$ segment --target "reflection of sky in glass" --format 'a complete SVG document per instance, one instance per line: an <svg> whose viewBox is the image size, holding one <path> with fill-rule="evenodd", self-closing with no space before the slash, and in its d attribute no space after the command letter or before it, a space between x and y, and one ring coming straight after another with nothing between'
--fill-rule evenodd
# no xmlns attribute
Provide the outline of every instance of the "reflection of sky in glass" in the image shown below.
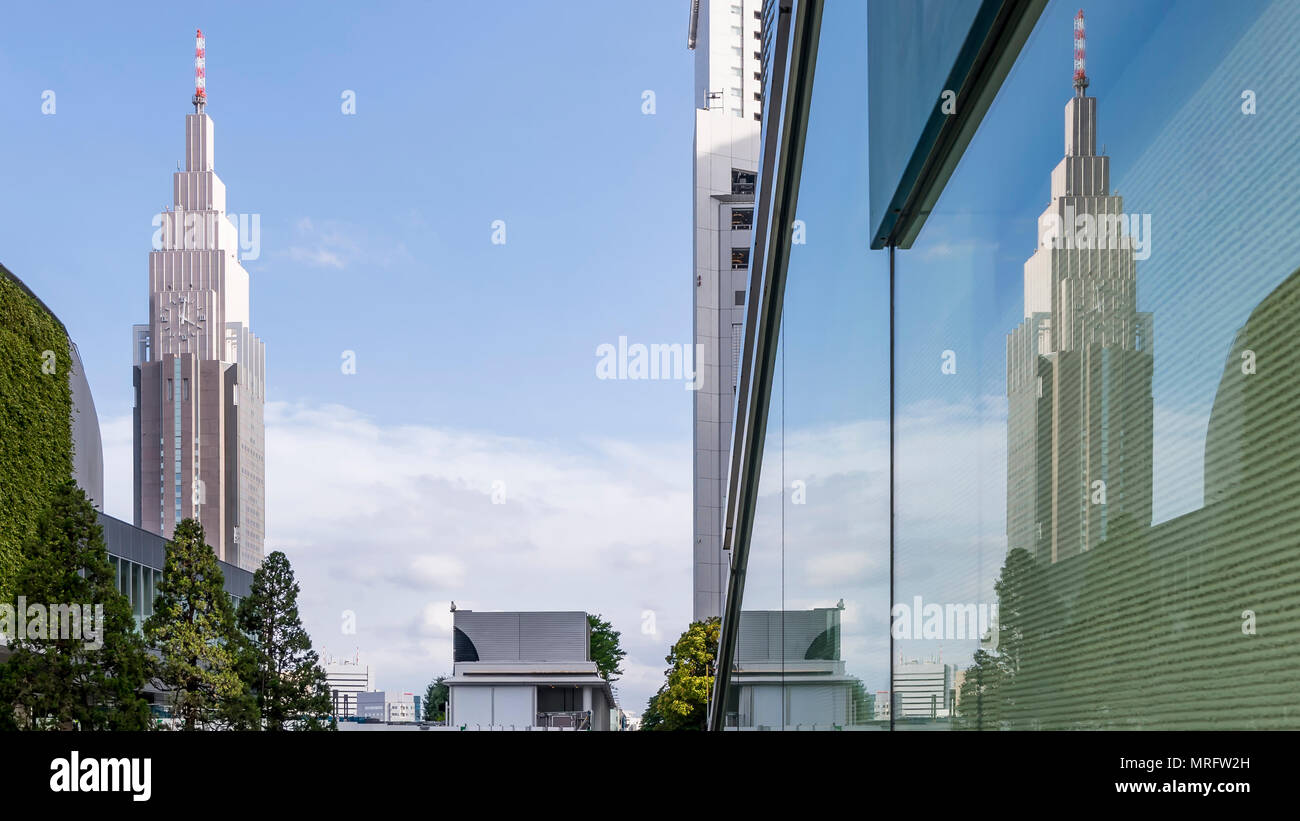
<svg viewBox="0 0 1300 821"><path fill-rule="evenodd" d="M1204 432L1229 344L1252 308L1300 263L1300 233L1292 229L1300 190L1283 171L1300 148L1300 127L1292 100L1300 79L1293 44L1300 29L1300 3L1254 1L1161 4L1112 1L1087 5L1089 94L1098 97L1098 147L1112 157L1111 192L1123 195L1126 212L1152 214L1151 258L1138 262L1139 310L1153 312L1155 325L1155 413L1154 518L1157 523L1200 507ZM778 378L748 587L745 608L827 606L845 598L843 657L871 691L888 687L888 297L886 252L871 252L866 177L865 14L857 4L827 4L797 217L806 223L807 244L793 248L784 314L782 378ZM1005 554L1006 336L1023 316L1023 265L1035 246L1037 217L1048 202L1050 172L1063 156L1063 109L1071 94L1071 5L1051 3L912 250L898 252L896 601L989 602ZM942 642L943 661L965 665L975 643ZM907 656L935 655L940 642L900 642L897 650ZM1258 114L1241 112L1242 89L1256 92ZM791 504L793 480L805 481L805 505ZM957 374L940 373L945 350L956 354Z"/></svg>
<svg viewBox="0 0 1300 821"><path fill-rule="evenodd" d="M1098 148L1112 156L1111 192L1123 195L1125 212L1152 214L1151 258L1138 262L1139 310L1155 313L1154 521L1158 522L1200 508L1205 427L1232 337L1255 305L1300 263L1300 237L1289 224L1297 210L1295 181L1278 173L1300 139L1290 97L1300 75L1292 44L1300 23L1300 6L1288 3L1181 3L1170 9L1127 3L1091 3L1087 8L1089 94L1098 97ZM1048 8L917 242L898 262L898 480L897 599L907 602L913 592L938 603L990 600L1005 548L1005 336L1023 317L1023 264L1034 248L1037 218L1049 199L1049 173L1063 155L1063 109L1070 96L1070 6L1055 3ZM1278 105L1251 118L1241 112L1241 92L1248 87ZM908 642L898 649L909 655L934 655L937 642ZM975 644L945 645L944 660L962 663ZM944 350L956 352L957 375L941 375L940 358Z"/></svg>

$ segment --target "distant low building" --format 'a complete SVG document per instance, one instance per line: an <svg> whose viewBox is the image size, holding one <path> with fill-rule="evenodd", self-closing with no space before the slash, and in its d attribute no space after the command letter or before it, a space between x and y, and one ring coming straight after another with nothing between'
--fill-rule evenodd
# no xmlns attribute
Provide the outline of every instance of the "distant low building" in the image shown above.
<svg viewBox="0 0 1300 821"><path fill-rule="evenodd" d="M877 691L875 694L875 699L873 707L873 719L876 721L889 721L891 714L891 696L889 691Z"/></svg>
<svg viewBox="0 0 1300 821"><path fill-rule="evenodd" d="M400 693L389 691L371 691L356 694L356 718L371 719L391 723L414 722L418 720L415 697L412 693Z"/></svg>
<svg viewBox="0 0 1300 821"><path fill-rule="evenodd" d="M619 726L610 716L617 706L609 683L598 674L596 663L590 659L590 630L586 612L480 612L459 610L454 613L454 645L453 676L445 681L449 689L448 726L469 730L534 729L609 730Z"/></svg>
<svg viewBox="0 0 1300 821"><path fill-rule="evenodd" d="M339 719L357 716L358 695L375 691L373 669L367 665L361 664L357 658L344 660L326 659L322 664L331 696L333 715Z"/></svg>
<svg viewBox="0 0 1300 821"><path fill-rule="evenodd" d="M895 666L893 674L893 718L950 718L955 697L955 666L935 660L902 659Z"/></svg>

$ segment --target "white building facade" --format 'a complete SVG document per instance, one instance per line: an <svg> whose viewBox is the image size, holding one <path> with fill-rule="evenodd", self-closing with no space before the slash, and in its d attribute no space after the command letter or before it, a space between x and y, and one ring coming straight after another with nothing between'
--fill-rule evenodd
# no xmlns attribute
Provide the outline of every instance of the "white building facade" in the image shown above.
<svg viewBox="0 0 1300 821"><path fill-rule="evenodd" d="M693 196L693 332L700 386L694 393L693 460L693 620L720 617L730 563L721 547L731 430L748 284L754 201L759 160L762 105L763 0L692 0L688 44L695 57L695 109Z"/></svg>
<svg viewBox="0 0 1300 821"><path fill-rule="evenodd" d="M371 691L356 693L356 717L392 723L405 723L417 721L415 696L411 693L401 693L389 691Z"/></svg>
<svg viewBox="0 0 1300 821"><path fill-rule="evenodd" d="M356 717L361 694L374 692L374 672L370 666L360 663L358 659L342 660L326 659L322 665L331 696L333 714L338 718Z"/></svg>
<svg viewBox="0 0 1300 821"><path fill-rule="evenodd" d="M900 659L893 672L892 708L894 718L951 718L956 695L955 688L956 667L937 660Z"/></svg>
<svg viewBox="0 0 1300 821"><path fill-rule="evenodd" d="M480 612L459 610L454 613L454 641L453 676L445 681L449 689L448 727L469 730L619 730L618 708L609 683L599 675L596 663L589 658L590 636L587 613L579 611L549 612Z"/></svg>

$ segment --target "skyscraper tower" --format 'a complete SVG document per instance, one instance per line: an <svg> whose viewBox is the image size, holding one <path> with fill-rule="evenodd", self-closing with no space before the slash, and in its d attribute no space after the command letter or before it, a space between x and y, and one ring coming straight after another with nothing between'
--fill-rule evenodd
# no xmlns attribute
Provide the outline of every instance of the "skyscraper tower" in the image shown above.
<svg viewBox="0 0 1300 821"><path fill-rule="evenodd" d="M180 519L198 518L219 560L253 570L262 562L264 534L264 343L251 331L249 275L239 262L237 229L226 215L226 190L214 171L214 124L207 114L205 41L200 30L196 35L194 113L185 116L185 168L173 177L174 208L162 211L149 260L149 324L134 326L134 524L169 538Z"/></svg>
<svg viewBox="0 0 1300 821"><path fill-rule="evenodd" d="M748 278L757 171L760 157L763 2L759 0L692 0L687 45L695 54L696 105L694 138L693 211L693 333L699 388L693 392L693 603L694 621L721 616L730 564L721 546L731 439L731 416L734 406Z"/></svg>
<svg viewBox="0 0 1300 821"><path fill-rule="evenodd" d="M1151 314L1137 312L1136 258L1121 197L1109 192L1109 157L1096 154L1096 99L1087 95L1083 11L1075 19L1074 96L1065 107L1065 156L1051 174L1051 201L1039 220L1039 245L1024 266L1024 320L1007 338L1008 442L1007 507L1008 549L1023 548L1052 563L1092 548L1122 519L1137 526L1150 525L1152 506L1152 383L1153 343Z"/></svg>

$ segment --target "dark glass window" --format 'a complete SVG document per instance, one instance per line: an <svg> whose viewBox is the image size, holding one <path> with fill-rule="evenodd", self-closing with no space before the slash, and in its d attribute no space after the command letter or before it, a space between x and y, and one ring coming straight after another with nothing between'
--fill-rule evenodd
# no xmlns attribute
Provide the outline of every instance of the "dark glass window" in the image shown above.
<svg viewBox="0 0 1300 821"><path fill-rule="evenodd" d="M754 196L755 192L757 172L732 168L732 195Z"/></svg>

